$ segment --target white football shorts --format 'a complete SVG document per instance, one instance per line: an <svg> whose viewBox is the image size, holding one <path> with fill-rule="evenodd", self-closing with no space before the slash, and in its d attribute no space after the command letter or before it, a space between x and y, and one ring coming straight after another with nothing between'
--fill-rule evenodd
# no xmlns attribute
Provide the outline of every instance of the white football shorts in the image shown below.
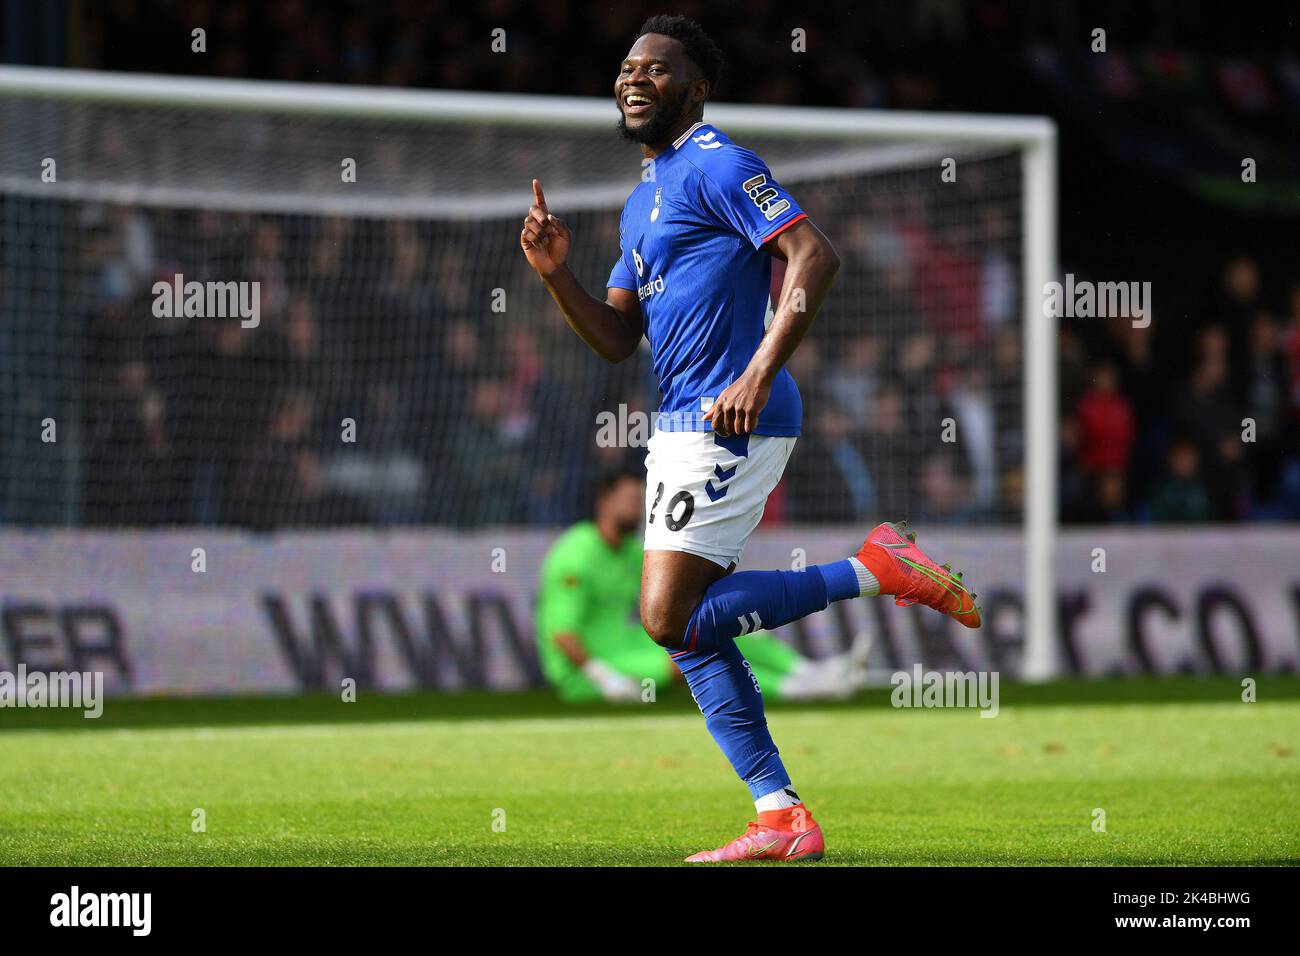
<svg viewBox="0 0 1300 956"><path fill-rule="evenodd" d="M738 439L718 439L714 432L656 430L648 441L644 550L682 551L698 555L725 567L739 562L744 547L762 516L767 498L779 482L796 442L796 437L751 435Z"/></svg>

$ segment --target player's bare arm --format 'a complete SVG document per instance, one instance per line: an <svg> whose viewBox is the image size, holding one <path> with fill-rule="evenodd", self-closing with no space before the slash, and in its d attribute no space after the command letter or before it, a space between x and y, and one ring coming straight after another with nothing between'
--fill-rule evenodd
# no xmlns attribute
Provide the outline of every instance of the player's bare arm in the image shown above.
<svg viewBox="0 0 1300 956"><path fill-rule="evenodd" d="M606 300L602 302L589 294L565 264L572 234L564 221L549 212L540 181L533 179L534 198L524 222L520 240L525 257L540 278L574 332L596 353L611 363L621 362L635 353L643 334L642 315L635 292L619 288L608 288Z"/></svg>
<svg viewBox="0 0 1300 956"><path fill-rule="evenodd" d="M725 437L735 434L749 434L757 424L759 414L766 405L775 376L786 364L811 326L830 288L840 264L839 258L826 236L806 218L780 233L765 245L763 250L787 263L781 297L770 326L743 374L720 394L704 417L712 421L714 431Z"/></svg>
<svg viewBox="0 0 1300 956"><path fill-rule="evenodd" d="M574 633L564 632L555 635L553 639L555 645L568 660L578 667L585 665L590 659L590 655L585 648L580 637Z"/></svg>

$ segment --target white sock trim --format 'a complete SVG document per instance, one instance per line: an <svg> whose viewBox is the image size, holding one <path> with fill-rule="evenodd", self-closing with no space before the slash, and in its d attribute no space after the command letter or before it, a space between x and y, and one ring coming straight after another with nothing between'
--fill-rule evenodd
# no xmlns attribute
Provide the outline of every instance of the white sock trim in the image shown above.
<svg viewBox="0 0 1300 956"><path fill-rule="evenodd" d="M759 797L755 802L756 812L761 812L791 808L799 805L801 801L791 785L787 785L772 792Z"/></svg>
<svg viewBox="0 0 1300 956"><path fill-rule="evenodd" d="M872 572L859 560L855 557L850 557L849 560L855 570L860 590L860 596L877 596L880 592L880 584Z"/></svg>

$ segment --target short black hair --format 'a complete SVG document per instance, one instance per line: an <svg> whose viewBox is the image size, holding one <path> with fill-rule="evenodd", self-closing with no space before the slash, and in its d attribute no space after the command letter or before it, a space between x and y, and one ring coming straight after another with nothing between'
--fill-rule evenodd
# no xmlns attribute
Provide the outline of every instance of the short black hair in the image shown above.
<svg viewBox="0 0 1300 956"><path fill-rule="evenodd" d="M590 499L593 507L611 490L620 482L626 478L640 482L644 482L644 469L635 466L628 460L608 466L597 473L590 483Z"/></svg>
<svg viewBox="0 0 1300 956"><path fill-rule="evenodd" d="M689 58L695 63L709 84L711 94L716 90L721 76L725 60L721 50L698 23L683 16L677 15L660 14L651 17L644 22L637 34L636 39L648 34L657 34L667 36L680 42Z"/></svg>

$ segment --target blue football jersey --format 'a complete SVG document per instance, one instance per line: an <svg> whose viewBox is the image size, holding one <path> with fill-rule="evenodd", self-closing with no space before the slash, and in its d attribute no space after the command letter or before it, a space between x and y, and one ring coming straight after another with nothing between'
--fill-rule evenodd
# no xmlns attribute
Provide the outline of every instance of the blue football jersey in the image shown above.
<svg viewBox="0 0 1300 956"><path fill-rule="evenodd" d="M736 145L710 124L698 122L653 161L653 177L644 177L625 203L620 226L621 254L606 285L638 292L661 394L657 429L709 432L713 425L701 417L718 395L745 371L763 336L770 293L772 258L761 249L763 244L805 215L793 198L775 182L769 169L752 151ZM803 405L793 377L783 368L772 383L769 401L759 416L756 435L798 436Z"/></svg>

